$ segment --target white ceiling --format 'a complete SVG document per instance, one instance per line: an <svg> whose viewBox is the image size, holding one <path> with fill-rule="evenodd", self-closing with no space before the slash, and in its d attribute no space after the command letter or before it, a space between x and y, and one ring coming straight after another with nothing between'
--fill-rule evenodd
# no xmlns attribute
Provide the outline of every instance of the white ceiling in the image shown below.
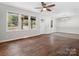
<svg viewBox="0 0 79 59"><path fill-rule="evenodd" d="M46 2L48 5L51 4L55 3L56 5L56 6L51 8L52 10L52 12L47 12L43 13L45 12L40 12L40 10L38 9L34 9L37 7L41 6L41 3L39 2L2 2L0 3L5 4L11 6L12 6L26 10L31 10L29 11L37 12L43 14L44 14L48 15L46 14L51 15L55 14L59 13L57 14L65 12L66 14L66 12L69 13L67 12L72 13L78 13L79 15L79 2Z"/></svg>
<svg viewBox="0 0 79 59"><path fill-rule="evenodd" d="M34 9L37 7L41 7L41 3L39 2L2 2L2 4L5 4L11 6L17 7L22 9L29 10L35 12L40 12L40 9ZM50 4L54 4L51 2L47 2L45 3L49 5Z"/></svg>

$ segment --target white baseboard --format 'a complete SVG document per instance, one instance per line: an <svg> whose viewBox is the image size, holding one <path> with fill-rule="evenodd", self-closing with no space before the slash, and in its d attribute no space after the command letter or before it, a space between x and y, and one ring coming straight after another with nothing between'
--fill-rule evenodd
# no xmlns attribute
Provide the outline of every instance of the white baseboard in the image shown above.
<svg viewBox="0 0 79 59"><path fill-rule="evenodd" d="M37 35L25 36L16 38L4 40L6 39L3 40L0 40L0 43L10 41L17 40L23 38L27 38L40 35L41 34L37 34Z"/></svg>

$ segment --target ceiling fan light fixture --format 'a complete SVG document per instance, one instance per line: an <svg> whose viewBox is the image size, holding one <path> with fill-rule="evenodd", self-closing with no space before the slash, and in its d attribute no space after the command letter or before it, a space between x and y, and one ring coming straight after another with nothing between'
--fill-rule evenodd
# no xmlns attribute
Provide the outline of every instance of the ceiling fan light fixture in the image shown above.
<svg viewBox="0 0 79 59"><path fill-rule="evenodd" d="M43 8L43 11L46 11L46 8Z"/></svg>
<svg viewBox="0 0 79 59"><path fill-rule="evenodd" d="M42 9L39 11L43 12L44 11L52 11L50 8L55 6L55 4L47 5L46 3L42 2L41 3L42 6L40 7L35 8L38 9Z"/></svg>

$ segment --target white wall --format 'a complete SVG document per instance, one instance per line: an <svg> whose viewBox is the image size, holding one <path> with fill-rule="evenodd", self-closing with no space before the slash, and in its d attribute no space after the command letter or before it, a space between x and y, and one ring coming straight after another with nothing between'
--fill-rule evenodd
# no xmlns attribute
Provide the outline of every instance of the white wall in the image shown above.
<svg viewBox="0 0 79 59"><path fill-rule="evenodd" d="M55 26L56 23L54 17L52 15L52 17L47 15L43 15L42 18L43 20L44 18L44 21L40 23L40 27L41 25L40 29L41 27L40 32L42 34L49 34L55 32L56 27ZM51 29L51 20L53 20L53 27Z"/></svg>
<svg viewBox="0 0 79 59"><path fill-rule="evenodd" d="M59 32L70 33L79 34L79 15L75 15L70 17L69 18L64 20L65 19L57 19L56 22L57 20L56 25L56 31Z"/></svg>
<svg viewBox="0 0 79 59"><path fill-rule="evenodd" d="M46 19L45 24L45 33L48 34L55 32L55 19L52 17L46 17L45 21ZM51 29L51 20L53 20L53 27Z"/></svg>
<svg viewBox="0 0 79 59"><path fill-rule="evenodd" d="M0 41L6 40L10 40L18 38L27 37L38 35L40 34L40 25L39 22L40 24L39 20L40 21L39 16L39 15L40 14L29 11L24 10L17 8L4 5L0 4ZM34 30L24 30L26 31L21 30L12 32L7 32L6 29L6 24L7 20L6 15L7 17L7 12L12 12L26 15L31 16L33 16L37 17L37 28Z"/></svg>

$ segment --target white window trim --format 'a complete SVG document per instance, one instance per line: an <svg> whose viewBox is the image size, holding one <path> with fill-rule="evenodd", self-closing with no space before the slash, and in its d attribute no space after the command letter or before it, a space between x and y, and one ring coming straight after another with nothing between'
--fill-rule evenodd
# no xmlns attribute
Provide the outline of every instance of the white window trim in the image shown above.
<svg viewBox="0 0 79 59"><path fill-rule="evenodd" d="M36 19L36 27L35 28L31 28L31 19L30 21L31 16L28 15L28 25L28 29L21 29L21 23L22 25L21 20L21 15L25 15L25 14L21 14L14 12L6 12L6 32L11 32L22 31L35 30L37 29L37 16ZM13 31L14 30L8 30L8 17L9 13L17 14L18 16L18 29ZM27 16L27 15L26 15L26 16Z"/></svg>
<svg viewBox="0 0 79 59"><path fill-rule="evenodd" d="M18 16L20 15L17 13L11 12L7 12L6 15L6 32L13 32L21 30L19 28L19 17L18 18L18 29L14 31L12 30L8 30L8 19L9 13L17 14Z"/></svg>
<svg viewBox="0 0 79 59"><path fill-rule="evenodd" d="M29 22L30 20L29 21L29 16L24 14L21 14L20 13L20 17L19 17L21 21L19 22L21 23L20 26L21 30L24 31L30 30ZM23 15L24 16L28 16L28 29L22 29L21 27L22 23L21 16Z"/></svg>
<svg viewBox="0 0 79 59"><path fill-rule="evenodd" d="M33 16L29 16L31 17L29 18L34 17L36 18L36 27L35 28L31 28L31 19L30 22L30 29L32 30L36 30L37 28L37 17Z"/></svg>

